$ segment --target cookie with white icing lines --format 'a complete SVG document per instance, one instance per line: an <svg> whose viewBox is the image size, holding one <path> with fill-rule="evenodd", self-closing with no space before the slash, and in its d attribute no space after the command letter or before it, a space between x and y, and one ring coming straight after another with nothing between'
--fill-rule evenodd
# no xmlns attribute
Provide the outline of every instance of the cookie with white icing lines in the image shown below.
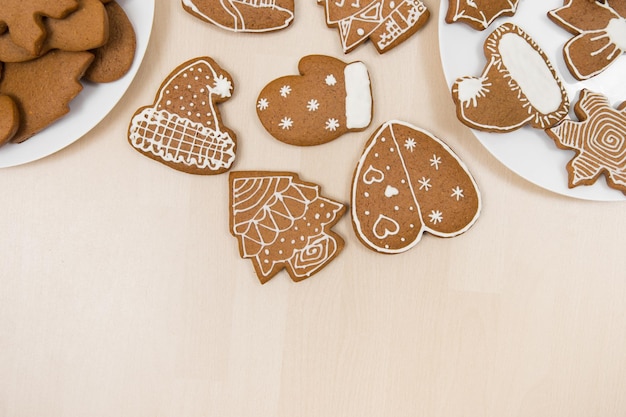
<svg viewBox="0 0 626 417"><path fill-rule="evenodd" d="M157 93L153 104L138 109L131 121L128 133L128 141L133 148L144 155L177 170L192 174L209 175L222 173L230 169L235 159L237 145L235 132L223 125L218 105L231 97L234 87L232 77L212 59L208 57L200 57L189 60L177 67L162 84Z"/></svg>
<svg viewBox="0 0 626 417"><path fill-rule="evenodd" d="M424 3L420 0L318 0L318 4L324 6L327 26L338 29L343 50L346 53L350 52L365 41L371 40L379 53L387 52L407 39L425 25L429 18L430 13Z"/></svg>
<svg viewBox="0 0 626 417"><path fill-rule="evenodd" d="M512 23L505 23L497 28L489 35L484 44L484 51L487 61L485 68L480 76L465 76L457 79L452 88L452 96L456 105L457 115L461 122L474 129L491 132L510 132L528 124L535 128L545 129L555 125L567 115L569 110L569 99L562 81L546 55L528 34Z"/></svg>
<svg viewBox="0 0 626 417"><path fill-rule="evenodd" d="M295 282L309 278L330 263L343 249L344 241L340 236L331 230L343 215L346 209L345 205L322 196L320 186L300 179L297 174L289 172L246 171L248 172L231 172L230 177L230 229L233 236L237 238L241 257L252 261L259 280L263 285L284 268Z"/></svg>
<svg viewBox="0 0 626 417"><path fill-rule="evenodd" d="M484 30L495 20L500 17L507 16L513 16L516 12L519 0L449 0L449 6L445 20L448 23L462 22L467 24L475 30Z"/></svg>
<svg viewBox="0 0 626 417"><path fill-rule="evenodd" d="M200 19L213 24L223 29L235 32L244 32L257 33L268 32L283 29L289 26L294 18L294 0L182 0L182 6L186 11Z"/></svg>
<svg viewBox="0 0 626 417"><path fill-rule="evenodd" d="M575 35L574 37L567 41L563 48L563 55L568 68L573 76L579 80L587 80L601 73L620 57L626 50L626 0L616 0L592 1L586 0L565 0L563 7L550 11L547 15L557 24Z"/></svg>
<svg viewBox="0 0 626 417"><path fill-rule="evenodd" d="M373 102L369 74L365 65L359 61L347 64L335 58L321 55L311 55L301 59L298 66L300 75L284 76L270 82L260 93L256 104L257 114L265 129L275 138L286 143L300 146L319 145L335 139L347 132L360 131L366 128L371 123L373 112Z"/></svg>
<svg viewBox="0 0 626 417"><path fill-rule="evenodd" d="M383 254L397 254L409 250L419 242L424 232L440 237L453 237L465 232L477 221L481 208L481 196L477 185L466 166L446 144L425 130L400 121L389 121L381 126L369 140L355 170L352 184L351 199L352 222L356 235L363 244L370 249Z"/></svg>

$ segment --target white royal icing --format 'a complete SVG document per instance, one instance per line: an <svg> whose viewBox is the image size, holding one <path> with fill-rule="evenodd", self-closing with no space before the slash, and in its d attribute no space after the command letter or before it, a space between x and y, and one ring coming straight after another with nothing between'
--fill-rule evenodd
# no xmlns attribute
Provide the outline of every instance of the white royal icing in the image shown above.
<svg viewBox="0 0 626 417"><path fill-rule="evenodd" d="M610 20L608 25L606 31L612 43L618 46L617 47L623 51L626 51L626 19L619 19L615 18Z"/></svg>
<svg viewBox="0 0 626 417"><path fill-rule="evenodd" d="M370 124L372 115L372 99L369 74L365 65L361 62L355 62L346 66L344 70L346 97L346 125L348 129L361 129L366 127Z"/></svg>

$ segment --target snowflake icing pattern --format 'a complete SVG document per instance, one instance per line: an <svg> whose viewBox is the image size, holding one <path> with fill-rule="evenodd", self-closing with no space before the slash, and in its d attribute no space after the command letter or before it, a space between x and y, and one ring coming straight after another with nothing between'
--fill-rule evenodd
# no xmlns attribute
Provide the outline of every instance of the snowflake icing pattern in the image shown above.
<svg viewBox="0 0 626 417"><path fill-rule="evenodd" d="M292 126L293 128L293 121L292 119L288 117L284 117L279 124L279 128L280 127L284 130L289 130Z"/></svg>
<svg viewBox="0 0 626 417"><path fill-rule="evenodd" d="M429 166L434 166L437 171L441 162L442 164L441 157L438 157L434 154L432 159L430 159L431 165Z"/></svg>
<svg viewBox="0 0 626 417"><path fill-rule="evenodd" d="M284 85L286 86L281 87L280 91L280 95L285 98L292 92L291 87L288 85Z"/></svg>
<svg viewBox="0 0 626 417"><path fill-rule="evenodd" d="M425 177L422 177L422 179L418 181L420 185L419 190L425 189L425 191L429 191L432 186L432 184L430 184L431 179L430 178L426 179Z"/></svg>
<svg viewBox="0 0 626 417"><path fill-rule="evenodd" d="M416 142L415 139L411 138L407 138L405 142L404 147L411 152L413 152L416 146Z"/></svg>
<svg viewBox="0 0 626 417"><path fill-rule="evenodd" d="M334 118L331 118L326 121L326 125L325 129L331 131L336 131L339 126L339 122L338 120Z"/></svg>
<svg viewBox="0 0 626 417"><path fill-rule="evenodd" d="M261 98L258 102L257 106L259 110L266 110L269 106L269 101L265 98Z"/></svg>
<svg viewBox="0 0 626 417"><path fill-rule="evenodd" d="M443 215L441 211L437 210L432 210L430 214L429 213L430 222L434 224L441 223L443 220Z"/></svg>
<svg viewBox="0 0 626 417"><path fill-rule="evenodd" d="M449 196L457 199L455 200L458 201L462 198L464 198L463 190L458 186L457 187L452 189L452 194Z"/></svg>
<svg viewBox="0 0 626 417"><path fill-rule="evenodd" d="M317 99L312 99L307 103L307 107L308 111L316 111L318 110L320 105Z"/></svg>

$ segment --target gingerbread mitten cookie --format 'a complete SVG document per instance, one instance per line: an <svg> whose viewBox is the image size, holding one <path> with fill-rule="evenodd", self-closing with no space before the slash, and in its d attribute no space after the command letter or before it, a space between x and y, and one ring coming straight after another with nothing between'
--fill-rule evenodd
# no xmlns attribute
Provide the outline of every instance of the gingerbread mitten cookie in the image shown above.
<svg viewBox="0 0 626 417"><path fill-rule="evenodd" d="M484 45L484 52L487 59L487 64L480 77L461 77L452 86L452 96L455 102L459 120L468 126L480 130L494 132L509 132L528 124L535 128L545 129L554 125L567 115L569 108L569 101L565 87L545 54L535 42L522 29L511 23L507 23L500 26L489 35Z"/></svg>
<svg viewBox="0 0 626 417"><path fill-rule="evenodd" d="M512 16L516 12L519 0L449 0L449 4L447 14L445 19L447 23L463 22L467 24L475 30L484 30L497 18L503 16Z"/></svg>
<svg viewBox="0 0 626 417"><path fill-rule="evenodd" d="M477 186L467 168L454 152L443 142L427 132L404 122L391 121L382 125L370 138L354 173L351 197L352 223L357 236L366 247L380 253L395 254L409 250L419 242L424 231L439 237L453 237L465 232L477 221L481 208L481 197Z"/></svg>
<svg viewBox="0 0 626 417"><path fill-rule="evenodd" d="M232 172L230 176L230 225L231 233L239 240L239 249L241 257L252 261L259 280L264 284L280 271L286 269L293 281L300 281L318 272L335 258L343 250L344 240L331 230L345 212L345 206L322 196L318 185L302 181L297 174L286 172Z"/></svg>
<svg viewBox="0 0 626 417"><path fill-rule="evenodd" d="M339 31L341 41L344 52L348 53L370 38L379 53L387 52L405 40L419 30L428 20L430 13L421 0L365 0L349 1L323 0L318 2L325 7L326 23L328 27L335 28Z"/></svg>
<svg viewBox="0 0 626 417"><path fill-rule="evenodd" d="M626 1L618 0L591 1L586 0L565 0L564 6L549 12L548 16L559 25L575 35L564 45L563 52L565 61L572 75L579 80L585 80L593 77L601 73L626 51Z"/></svg>
<svg viewBox="0 0 626 417"><path fill-rule="evenodd" d="M237 32L268 32L285 28L290 25L294 17L294 0L182 0L183 7L187 12L201 19L224 29Z"/></svg>
<svg viewBox="0 0 626 417"><path fill-rule="evenodd" d="M626 195L626 101L621 103L617 109L613 108L606 97L600 94L585 89L581 91L579 99L574 108L575 113L580 121L565 120L546 131L560 149L575 150L577 154L569 163L567 167L570 189L579 185L590 185L596 182L599 176L604 173L609 186L621 191Z"/></svg>
<svg viewBox="0 0 626 417"><path fill-rule="evenodd" d="M285 76L272 81L261 91L257 103L257 114L266 130L275 138L286 143L301 146L322 144L335 139L347 132L363 130L371 123L373 105L369 75L366 66L361 62L345 63L335 58L319 55L312 55L301 59L299 65L300 76Z"/></svg>
<svg viewBox="0 0 626 417"><path fill-rule="evenodd" d="M193 174L209 175L222 173L230 169L235 159L236 147L236 137L233 131L223 125L217 105L229 99L234 88L231 76L209 57L201 57L187 61L175 69L160 87L155 98L153 105L140 108L133 117L129 127L128 140L133 148L144 155L177 170Z"/></svg>

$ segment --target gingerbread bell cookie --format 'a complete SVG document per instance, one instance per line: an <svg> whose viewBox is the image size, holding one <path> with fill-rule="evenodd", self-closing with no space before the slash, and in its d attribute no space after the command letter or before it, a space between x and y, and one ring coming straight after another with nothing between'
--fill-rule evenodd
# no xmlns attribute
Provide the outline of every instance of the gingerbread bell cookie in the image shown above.
<svg viewBox="0 0 626 417"><path fill-rule="evenodd" d="M231 172L230 177L230 231L239 241L239 250L242 258L251 260L260 282L264 284L284 268L295 282L311 277L327 265L340 253L344 246L344 240L331 230L345 212L345 206L321 195L321 191L318 185L302 181L297 174L288 172Z"/></svg>
<svg viewBox="0 0 626 417"><path fill-rule="evenodd" d="M546 55L530 36L517 26L511 23L505 23L492 32L484 42L484 52L487 59L487 63L480 77L467 76L457 79L452 88L452 96L455 103L459 120L471 128L491 132L509 132L528 124L535 128L545 129L556 124L569 113L569 100L564 85Z"/></svg>
<svg viewBox="0 0 626 417"><path fill-rule="evenodd" d="M269 83L261 92L257 101L257 114L265 129L276 139L289 144L302 146L323 144L337 138L345 133L364 130L371 122L373 110L373 104L369 74L365 65L359 61L348 64L331 57L319 55L311 55L301 59L299 65L300 75L281 77Z"/></svg>
<svg viewBox="0 0 626 417"><path fill-rule="evenodd" d="M325 8L326 23L328 27L335 28L339 31L342 47L346 54L367 40L371 40L379 53L387 52L404 41L420 29L428 20L430 13L421 0L359 0L353 1L339 0L322 0L317 2Z"/></svg>
<svg viewBox="0 0 626 417"><path fill-rule="evenodd" d="M467 24L475 30L484 30L496 19L503 16L512 16L516 12L519 0L449 0L449 5L445 20L448 23L462 22Z"/></svg>
<svg viewBox="0 0 626 417"><path fill-rule="evenodd" d="M581 91L579 99L574 108L575 113L580 121L575 121L567 119L546 131L559 148L576 151L576 156L568 163L567 168L569 176L569 188L581 185L590 185L596 182L600 175L604 174L609 186L626 194L626 101L622 102L617 108L613 108L606 97L601 94L585 89Z"/></svg>
<svg viewBox="0 0 626 417"><path fill-rule="evenodd" d="M222 123L221 116L217 105L229 99L234 89L232 77L212 59L208 57L200 57L189 60L177 67L160 86L153 104L138 109L131 120L128 133L128 141L133 148L144 155L177 170L188 173L205 175L220 174L230 169L235 159L236 147L236 135Z"/></svg>
<svg viewBox="0 0 626 417"><path fill-rule="evenodd" d="M626 0L565 0L563 7L550 11L547 15L557 24L575 35L564 45L563 53L566 64L572 75L579 80L586 80L600 74L621 56L626 50Z"/></svg>
<svg viewBox="0 0 626 417"><path fill-rule="evenodd" d="M291 24L294 18L294 0L182 0L182 6L186 11L202 20L206 21L224 29L236 32L269 32L285 28Z"/></svg>
<svg viewBox="0 0 626 417"><path fill-rule="evenodd" d="M357 236L362 243L370 249L383 254L396 254L407 251L419 242L424 232L440 237L453 237L465 232L475 223L481 210L481 197L476 183L465 165L453 151L443 142L424 130L400 121L391 121L382 125L370 138L359 161L353 177L351 197L352 223Z"/></svg>

